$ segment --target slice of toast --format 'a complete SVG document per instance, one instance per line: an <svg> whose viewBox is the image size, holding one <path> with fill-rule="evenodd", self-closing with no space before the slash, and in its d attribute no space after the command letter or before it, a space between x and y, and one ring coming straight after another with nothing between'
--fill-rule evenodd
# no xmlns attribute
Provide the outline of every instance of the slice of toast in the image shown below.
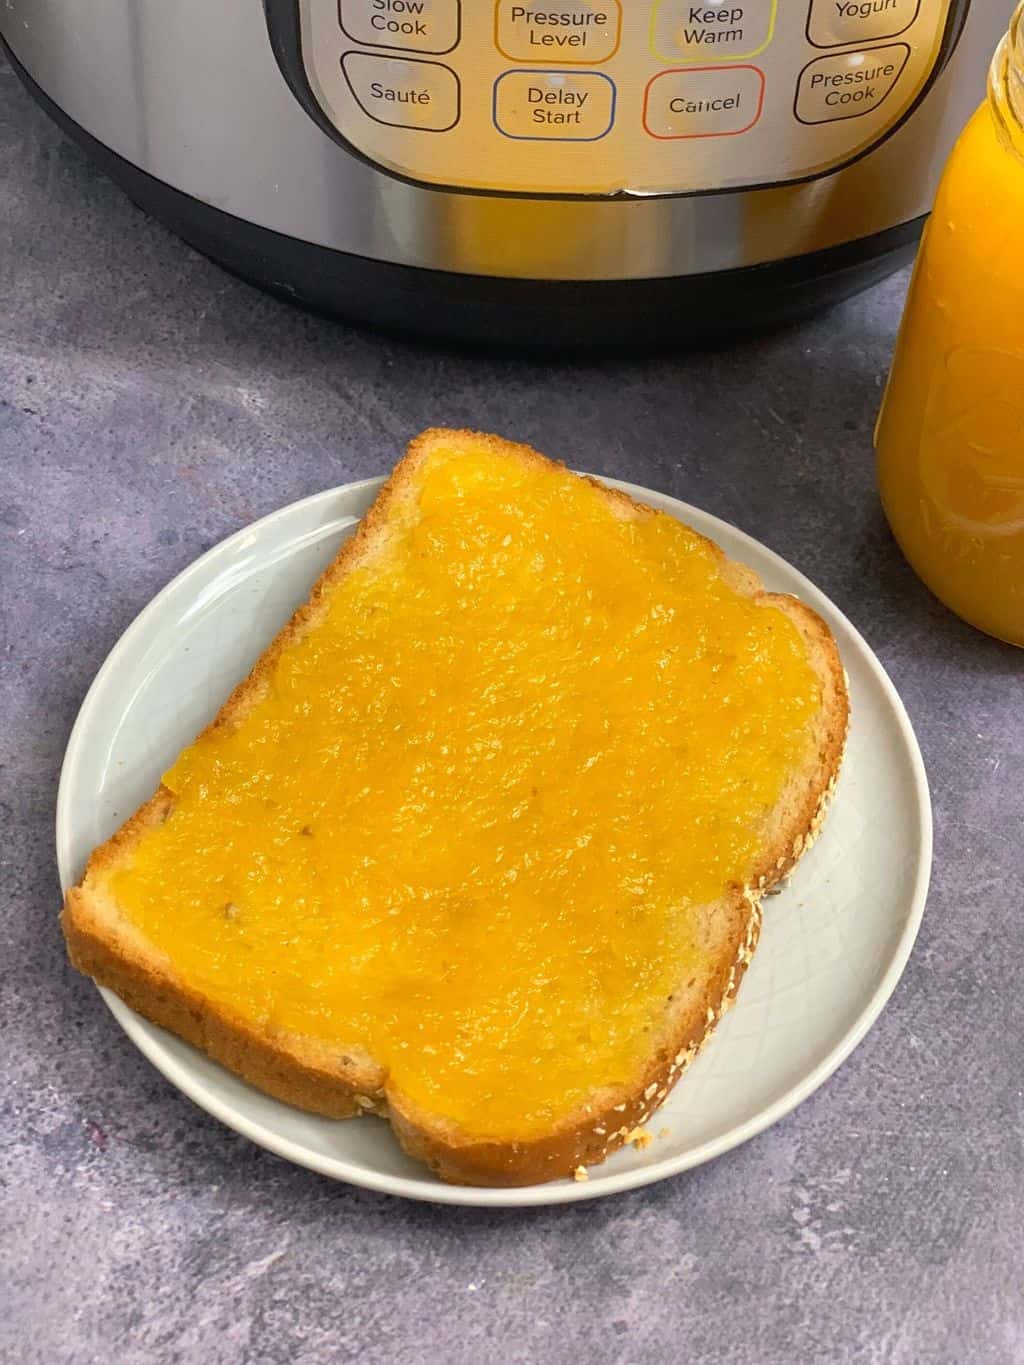
<svg viewBox="0 0 1024 1365"><path fill-rule="evenodd" d="M179 758L154 796L94 853L61 915L71 961L133 1007L280 1100L338 1119L371 1112L388 1118L404 1149L450 1182L516 1186L581 1172L622 1145L662 1101L732 1003L759 936L761 896L789 874L818 831L840 767L848 720L846 681L834 641L820 617L796 599L765 594L756 575L671 518L496 436L433 429L414 440L354 535L204 733Z"/></svg>

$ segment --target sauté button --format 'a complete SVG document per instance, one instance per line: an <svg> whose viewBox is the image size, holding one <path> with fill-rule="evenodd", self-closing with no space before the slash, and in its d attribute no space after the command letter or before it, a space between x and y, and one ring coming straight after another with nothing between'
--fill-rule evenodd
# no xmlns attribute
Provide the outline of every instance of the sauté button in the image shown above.
<svg viewBox="0 0 1024 1365"><path fill-rule="evenodd" d="M460 36L460 0L339 0L341 27L353 41L362 44L437 54L449 52L458 44Z"/></svg>
<svg viewBox="0 0 1024 1365"><path fill-rule="evenodd" d="M545 71L518 70L506 72L494 83L493 115L496 128L510 138L536 140L593 141L605 137L614 123L616 94L614 83L602 73L583 73L576 71Z"/></svg>
<svg viewBox="0 0 1024 1365"><path fill-rule="evenodd" d="M365 113L380 123L427 131L445 131L455 126L460 117L460 85L456 74L444 64L416 59L355 52L347 52L342 59L343 72L354 97Z"/></svg>
<svg viewBox="0 0 1024 1365"><path fill-rule="evenodd" d="M505 0L497 0L495 15L495 43L502 54L517 61L588 65L604 62L614 55L619 45L622 16L620 0L539 0L535 3L518 4Z"/></svg>
<svg viewBox="0 0 1024 1365"><path fill-rule="evenodd" d="M810 63L800 75L795 102L796 117L806 124L817 124L861 116L878 108L894 87L909 59L911 49L905 44L897 44L822 57Z"/></svg>
<svg viewBox="0 0 1024 1365"><path fill-rule="evenodd" d="M753 56L764 50L772 40L775 25L777 0L704 0L701 4L688 0L658 0L653 15L651 31L653 47L656 55L667 61L732 62Z"/></svg>
<svg viewBox="0 0 1024 1365"><path fill-rule="evenodd" d="M862 43L894 37L906 31L915 21L919 12L921 0L811 0L807 31L810 42L819 47L843 46L853 43Z"/></svg>
<svg viewBox="0 0 1024 1365"><path fill-rule="evenodd" d="M733 135L745 132L754 126L760 117L764 101L765 77L759 68L748 65L662 72L649 82L645 95L643 119L645 129L653 137L661 139L679 139Z"/></svg>

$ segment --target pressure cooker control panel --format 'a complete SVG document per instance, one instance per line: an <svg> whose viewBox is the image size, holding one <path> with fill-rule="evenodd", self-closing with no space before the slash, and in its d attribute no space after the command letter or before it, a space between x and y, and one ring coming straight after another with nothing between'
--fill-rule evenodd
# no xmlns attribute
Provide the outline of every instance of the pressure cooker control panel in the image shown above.
<svg viewBox="0 0 1024 1365"><path fill-rule="evenodd" d="M826 173L876 144L907 112L933 73L950 18L950 0L569 0L299 0L303 63L311 89L327 118L353 148L386 170L436 186L546 194L677 194L788 182Z"/></svg>

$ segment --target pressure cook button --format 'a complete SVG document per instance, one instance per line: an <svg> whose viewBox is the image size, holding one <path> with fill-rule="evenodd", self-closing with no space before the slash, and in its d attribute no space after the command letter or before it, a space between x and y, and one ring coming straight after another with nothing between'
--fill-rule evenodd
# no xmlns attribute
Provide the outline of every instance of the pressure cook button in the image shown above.
<svg viewBox="0 0 1024 1365"><path fill-rule="evenodd" d="M895 37L904 32L914 23L919 12L921 0L811 0L807 31L810 42L819 47L829 47L874 41Z"/></svg>
<svg viewBox="0 0 1024 1365"><path fill-rule="evenodd" d="M771 43L775 27L777 0L704 0L701 4L688 0L658 0L654 10L651 28L652 44L656 55L667 61L734 62L759 54Z"/></svg>
<svg viewBox="0 0 1024 1365"><path fill-rule="evenodd" d="M761 69L750 65L669 71L658 74L648 83L645 95L643 117L645 130L653 137L664 140L727 136L746 132L756 124L761 115L765 90L765 78Z"/></svg>
<svg viewBox="0 0 1024 1365"><path fill-rule="evenodd" d="M493 115L495 126L507 137L524 140L595 141L605 137L614 125L616 90L614 83L602 73L572 71L515 70L504 73L494 84Z"/></svg>
<svg viewBox="0 0 1024 1365"><path fill-rule="evenodd" d="M343 72L354 97L364 112L378 122L394 126L427 131L446 131L455 126L460 116L460 87L458 76L442 63L349 51L342 58Z"/></svg>
<svg viewBox="0 0 1024 1365"><path fill-rule="evenodd" d="M339 0L340 22L345 33L354 41L361 44L443 55L457 46L460 36L461 0Z"/></svg>
<svg viewBox="0 0 1024 1365"><path fill-rule="evenodd" d="M795 102L795 116L803 123L816 124L862 116L878 108L894 88L910 56L910 46L900 43L881 47L837 54L817 59L804 68L799 79Z"/></svg>
<svg viewBox="0 0 1024 1365"><path fill-rule="evenodd" d="M495 43L502 54L516 61L557 62L561 64L594 65L610 59L618 50L622 17L620 0L538 0L534 3L514 4L507 0L497 0L495 16Z"/></svg>

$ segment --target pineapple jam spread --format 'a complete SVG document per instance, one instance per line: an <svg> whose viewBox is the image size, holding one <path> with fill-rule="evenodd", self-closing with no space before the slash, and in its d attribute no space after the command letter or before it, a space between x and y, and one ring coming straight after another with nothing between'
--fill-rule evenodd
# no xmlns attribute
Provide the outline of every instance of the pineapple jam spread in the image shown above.
<svg viewBox="0 0 1024 1365"><path fill-rule="evenodd" d="M488 451L440 449L414 474L414 491L366 560L326 588L316 624L279 657L266 687L238 724L207 734L183 752L164 779L175 800L167 822L146 832L105 888L190 985L249 1023L367 1050L410 1099L484 1137L527 1138L569 1115L599 1087L630 1078L682 973L702 962L694 910L749 877L769 814L786 780L806 758L821 688L790 618L727 587L708 542L666 514L618 516L598 489L556 466L534 466Z"/></svg>

